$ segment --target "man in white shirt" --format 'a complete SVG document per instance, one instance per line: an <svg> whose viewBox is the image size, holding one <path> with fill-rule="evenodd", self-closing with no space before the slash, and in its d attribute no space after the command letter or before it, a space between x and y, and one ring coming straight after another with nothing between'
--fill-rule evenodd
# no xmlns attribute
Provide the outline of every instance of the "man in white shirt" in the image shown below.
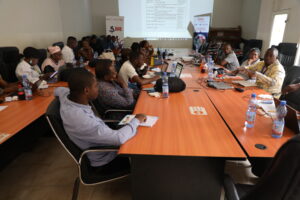
<svg viewBox="0 0 300 200"><path fill-rule="evenodd" d="M118 75L124 82L128 84L130 82L136 83L139 85L143 85L148 84L159 79L161 77L159 76L155 76L151 78L147 78L139 77L138 72L137 74L136 69L140 69L144 64L144 55L139 52L131 52L130 57L129 55L129 60L127 61L122 65Z"/></svg>
<svg viewBox="0 0 300 200"><path fill-rule="evenodd" d="M71 37L68 37L67 41L67 45L64 46L62 50L62 53L63 59L65 62L66 63L71 63L73 64L75 60L75 58L73 48L74 50L77 46L77 39L75 37L69 36Z"/></svg>
<svg viewBox="0 0 300 200"><path fill-rule="evenodd" d="M98 116L97 118L88 102L95 100L98 96L99 90L97 81L93 74L82 68L75 68L68 80L69 88L55 88L55 96L59 96L60 106L60 113L65 131L69 137L77 146L83 150L93 147L110 145L117 146L121 145L134 136L137 132L137 127L146 120L146 116L143 114L137 114L131 122L125 126L117 130L110 129ZM97 167L102 166L120 159L115 152L108 152L100 153L95 152L87 154L92 167Z"/></svg>
<svg viewBox="0 0 300 200"><path fill-rule="evenodd" d="M65 61L62 59L62 55L60 47L56 46L51 46L47 48L50 55L50 57L44 60L44 61L41 68L43 71L45 73L58 71L60 67L64 66L65 65Z"/></svg>

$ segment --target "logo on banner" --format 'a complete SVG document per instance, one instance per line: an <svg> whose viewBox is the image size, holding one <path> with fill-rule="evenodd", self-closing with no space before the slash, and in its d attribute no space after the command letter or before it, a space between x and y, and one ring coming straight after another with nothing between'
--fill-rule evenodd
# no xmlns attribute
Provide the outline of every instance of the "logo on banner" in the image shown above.
<svg viewBox="0 0 300 200"><path fill-rule="evenodd" d="M109 31L111 34L117 31L122 31L122 27L112 26L110 26L110 30Z"/></svg>

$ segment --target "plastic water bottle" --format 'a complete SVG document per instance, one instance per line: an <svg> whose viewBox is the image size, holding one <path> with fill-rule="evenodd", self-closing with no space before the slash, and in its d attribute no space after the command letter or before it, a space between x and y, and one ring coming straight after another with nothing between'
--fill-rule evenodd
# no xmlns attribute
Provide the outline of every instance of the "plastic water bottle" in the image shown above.
<svg viewBox="0 0 300 200"><path fill-rule="evenodd" d="M176 69L177 62L174 61L172 64L171 73L175 73Z"/></svg>
<svg viewBox="0 0 300 200"><path fill-rule="evenodd" d="M94 59L97 59L98 57L98 52L96 50L94 53Z"/></svg>
<svg viewBox="0 0 300 200"><path fill-rule="evenodd" d="M256 116L256 104L257 106L256 94L254 93L252 94L251 95L251 99L249 101L248 105L248 109L246 113L246 120L245 125L247 128L251 128L254 127L255 120Z"/></svg>
<svg viewBox="0 0 300 200"><path fill-rule="evenodd" d="M79 60L79 67L82 68L84 67L84 63L82 55Z"/></svg>
<svg viewBox="0 0 300 200"><path fill-rule="evenodd" d="M208 63L208 81L213 81L214 79L213 80L214 76L213 70L214 68L214 64L212 60Z"/></svg>
<svg viewBox="0 0 300 200"><path fill-rule="evenodd" d="M286 102L287 101L281 101L280 104L276 109L276 118L273 122L272 133L272 137L277 138L281 138L283 134L285 124L285 120L284 119L287 113Z"/></svg>
<svg viewBox="0 0 300 200"><path fill-rule="evenodd" d="M164 72L162 79L162 97L164 98L168 98L169 96L169 88L168 81L168 77L166 72Z"/></svg>
<svg viewBox="0 0 300 200"><path fill-rule="evenodd" d="M22 83L24 88L25 98L27 100L32 100L32 92L30 83L28 79L27 80L27 75L25 74L23 75L22 76Z"/></svg>

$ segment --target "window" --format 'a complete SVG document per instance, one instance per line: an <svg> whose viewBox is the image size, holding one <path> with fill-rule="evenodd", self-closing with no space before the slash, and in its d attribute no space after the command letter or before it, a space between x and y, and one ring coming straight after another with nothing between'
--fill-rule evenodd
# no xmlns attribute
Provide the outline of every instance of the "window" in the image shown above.
<svg viewBox="0 0 300 200"><path fill-rule="evenodd" d="M274 17L274 19L272 29L271 35L270 46L275 45L277 45L282 42L285 30L286 23L288 16L288 14L276 14Z"/></svg>

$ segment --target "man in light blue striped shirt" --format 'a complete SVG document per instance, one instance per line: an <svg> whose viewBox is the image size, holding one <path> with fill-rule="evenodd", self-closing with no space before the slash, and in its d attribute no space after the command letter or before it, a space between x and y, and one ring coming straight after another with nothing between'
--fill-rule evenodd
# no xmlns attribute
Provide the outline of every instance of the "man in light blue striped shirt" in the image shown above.
<svg viewBox="0 0 300 200"><path fill-rule="evenodd" d="M127 125L118 130L113 130L106 125L102 120L95 115L89 103L89 101L96 99L99 91L97 82L93 74L83 69L76 69L71 75L68 82L69 88L60 87L55 90L55 96L58 96L60 101L60 112L65 130L71 140L80 148L84 150L91 147L113 145L118 146L124 143L136 134L137 128L141 122L145 121L146 117L142 114L139 114ZM89 153L88 157L91 163L91 166L95 167L102 166L112 161L117 156L116 153L109 152L105 153Z"/></svg>

